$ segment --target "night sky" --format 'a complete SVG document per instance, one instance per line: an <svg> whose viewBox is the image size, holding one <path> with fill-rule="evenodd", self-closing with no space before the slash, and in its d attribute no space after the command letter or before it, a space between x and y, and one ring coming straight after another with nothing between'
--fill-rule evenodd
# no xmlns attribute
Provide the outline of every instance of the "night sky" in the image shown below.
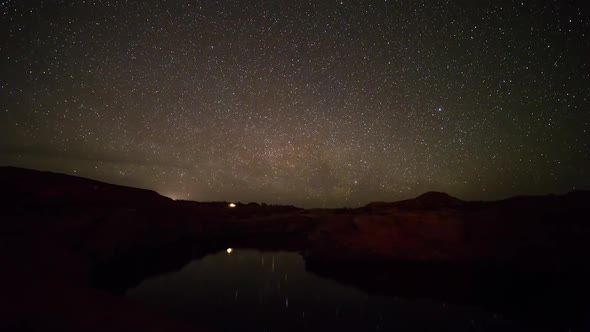
<svg viewBox="0 0 590 332"><path fill-rule="evenodd" d="M559 193L590 187L590 12L583 1L310 1L221 1L0 1L0 164L61 172L121 184L152 189L175 199L250 201L317 207L356 206L373 201L391 201L413 197L430 190L443 191L464 199L497 199L519 194Z"/></svg>

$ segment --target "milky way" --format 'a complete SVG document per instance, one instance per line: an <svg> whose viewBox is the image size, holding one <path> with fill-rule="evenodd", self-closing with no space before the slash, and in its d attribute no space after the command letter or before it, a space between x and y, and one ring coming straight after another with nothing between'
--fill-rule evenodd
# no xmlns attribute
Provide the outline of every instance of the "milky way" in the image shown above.
<svg viewBox="0 0 590 332"><path fill-rule="evenodd" d="M173 198L207 201L215 200L250 201L307 206L357 206L368 202L408 198L430 190L444 191L464 199L495 199L518 194L561 192L590 187L590 14L582 1L276 1L1 1L0 6L0 164L54 171L155 190Z"/></svg>

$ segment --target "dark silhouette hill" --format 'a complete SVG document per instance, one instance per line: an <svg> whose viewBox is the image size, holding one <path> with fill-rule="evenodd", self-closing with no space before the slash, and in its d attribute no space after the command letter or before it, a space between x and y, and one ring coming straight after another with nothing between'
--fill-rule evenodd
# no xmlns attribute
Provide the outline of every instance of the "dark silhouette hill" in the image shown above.
<svg viewBox="0 0 590 332"><path fill-rule="evenodd" d="M37 171L12 167L0 167L0 181L3 187L1 194L3 199L17 201L24 199L47 203L58 202L65 204L98 205L115 205L131 207L148 204L168 204L172 199L160 195L154 191L111 184L79 177L56 173Z"/></svg>
<svg viewBox="0 0 590 332"><path fill-rule="evenodd" d="M417 210L426 209L455 208L459 207L465 202L442 192L427 192L415 198L396 202L379 202L367 204L364 208L373 209L386 209L390 208L409 209L413 209Z"/></svg>

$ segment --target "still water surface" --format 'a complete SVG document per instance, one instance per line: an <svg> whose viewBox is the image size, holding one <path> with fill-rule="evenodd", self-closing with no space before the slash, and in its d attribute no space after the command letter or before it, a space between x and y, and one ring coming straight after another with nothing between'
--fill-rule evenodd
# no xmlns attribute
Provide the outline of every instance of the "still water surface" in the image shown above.
<svg viewBox="0 0 590 332"><path fill-rule="evenodd" d="M149 279L127 292L127 296L156 308L180 319L210 328L214 331L381 331L505 331L510 329L498 316L475 309L455 306L427 300L409 300L368 294L354 288L321 278L306 271L303 257L294 253L234 249L230 252L221 252L192 262L178 271Z"/></svg>

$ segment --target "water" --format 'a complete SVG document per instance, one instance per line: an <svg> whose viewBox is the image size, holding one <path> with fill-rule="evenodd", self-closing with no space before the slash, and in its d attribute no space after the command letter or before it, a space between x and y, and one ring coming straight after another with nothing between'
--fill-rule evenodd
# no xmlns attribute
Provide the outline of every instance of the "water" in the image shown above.
<svg viewBox="0 0 590 332"><path fill-rule="evenodd" d="M354 288L321 278L306 271L304 261L299 254L283 252L265 253L253 250L234 249L231 253L221 252L192 262L179 271L146 280L137 287L129 290L127 296L183 320L218 331L330 331L334 330L379 331L505 331L509 328L498 316L474 309L423 300L409 300L368 294Z"/></svg>

